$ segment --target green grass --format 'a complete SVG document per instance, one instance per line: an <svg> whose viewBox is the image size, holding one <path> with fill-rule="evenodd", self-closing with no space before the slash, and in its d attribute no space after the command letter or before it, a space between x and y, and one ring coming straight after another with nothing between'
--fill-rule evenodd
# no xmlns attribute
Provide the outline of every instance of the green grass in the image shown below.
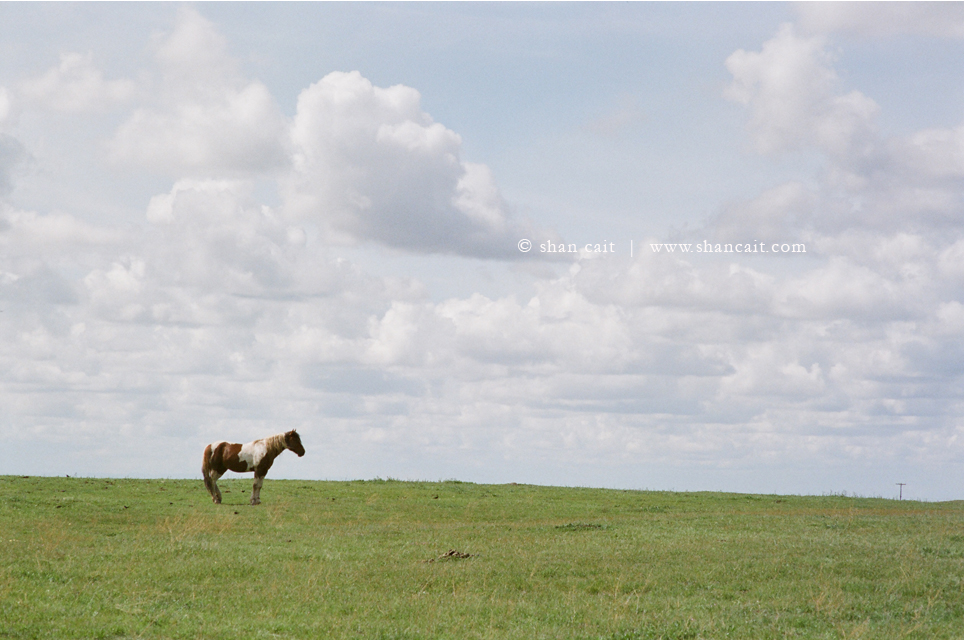
<svg viewBox="0 0 964 640"><path fill-rule="evenodd" d="M0 477L0 638L453 638L600 638L618 640L673 638L964 638L964 503L926 503L836 496L808 497L624 491L527 486L383 481L329 482L266 480L260 507L247 506L250 478L221 479L226 504L213 506L200 481L12 477ZM444 557L450 549L471 557Z"/></svg>

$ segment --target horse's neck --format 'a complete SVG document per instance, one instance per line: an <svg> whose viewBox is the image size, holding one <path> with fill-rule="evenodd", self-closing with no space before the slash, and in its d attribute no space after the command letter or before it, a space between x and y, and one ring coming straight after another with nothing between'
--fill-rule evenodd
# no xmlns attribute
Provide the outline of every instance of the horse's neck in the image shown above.
<svg viewBox="0 0 964 640"><path fill-rule="evenodd" d="M284 451L286 447L284 434L282 433L264 439L266 450L266 455L273 459L283 451Z"/></svg>

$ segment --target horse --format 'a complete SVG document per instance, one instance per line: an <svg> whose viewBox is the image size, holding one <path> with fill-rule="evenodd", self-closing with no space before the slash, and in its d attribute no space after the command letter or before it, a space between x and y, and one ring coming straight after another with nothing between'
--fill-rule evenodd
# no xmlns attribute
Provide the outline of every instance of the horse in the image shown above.
<svg viewBox="0 0 964 640"><path fill-rule="evenodd" d="M287 448L302 457L306 452L295 429L287 432L241 444L219 441L206 446L203 455L202 470L205 486L211 495L215 504L222 504L222 495L216 484L218 479L228 470L240 473L254 472L254 482L250 505L260 505L260 491L266 474L277 456Z"/></svg>

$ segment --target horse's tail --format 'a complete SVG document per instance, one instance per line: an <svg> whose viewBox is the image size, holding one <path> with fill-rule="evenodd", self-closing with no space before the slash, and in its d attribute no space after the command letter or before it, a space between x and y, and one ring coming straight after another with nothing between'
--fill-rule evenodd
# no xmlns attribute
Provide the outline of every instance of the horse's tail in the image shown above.
<svg viewBox="0 0 964 640"><path fill-rule="evenodd" d="M202 464L202 475L204 480L205 486L209 492L213 495L215 494L214 482L211 476L213 450L212 445L208 444L204 450Z"/></svg>

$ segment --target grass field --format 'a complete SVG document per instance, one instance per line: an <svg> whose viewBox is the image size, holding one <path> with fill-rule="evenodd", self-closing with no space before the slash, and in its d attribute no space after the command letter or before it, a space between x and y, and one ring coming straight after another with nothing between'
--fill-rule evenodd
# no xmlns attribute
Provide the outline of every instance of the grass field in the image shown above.
<svg viewBox="0 0 964 640"><path fill-rule="evenodd" d="M964 638L964 505L831 496L812 497L624 491L508 485L382 481L329 482L266 480L259 507L247 506L250 478L221 479L226 504L213 506L200 481L13 477L0 477L0 637L5 638L601 638L619 640L662 638Z"/></svg>

